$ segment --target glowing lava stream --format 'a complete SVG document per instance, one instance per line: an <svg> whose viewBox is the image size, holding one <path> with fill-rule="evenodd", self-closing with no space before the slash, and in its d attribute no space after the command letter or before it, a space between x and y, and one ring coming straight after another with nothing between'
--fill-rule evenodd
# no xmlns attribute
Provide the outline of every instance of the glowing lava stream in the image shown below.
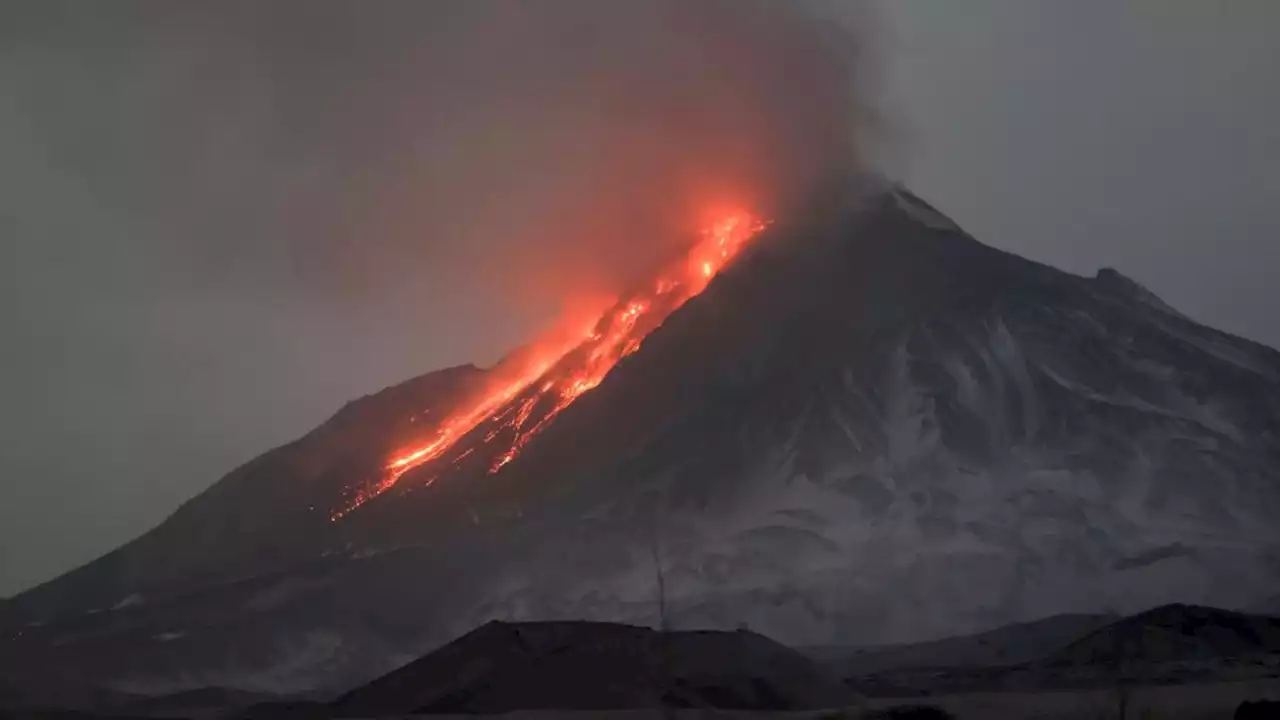
<svg viewBox="0 0 1280 720"><path fill-rule="evenodd" d="M598 385L621 359L635 352L648 334L688 300L702 292L711 281L766 224L746 213L730 213L702 231L701 238L683 259L662 271L649 287L635 292L612 306L585 335L566 340L544 339L485 391L463 403L438 425L431 440L395 452L385 466L382 478L355 491L344 506L331 514L334 521L394 486L406 472L444 457L455 449L463 450L450 460L455 464L476 448L457 449L457 442L488 421L495 424L480 442L487 444L503 436L508 448L494 459L489 472L495 473L518 455L528 442L578 398Z"/></svg>

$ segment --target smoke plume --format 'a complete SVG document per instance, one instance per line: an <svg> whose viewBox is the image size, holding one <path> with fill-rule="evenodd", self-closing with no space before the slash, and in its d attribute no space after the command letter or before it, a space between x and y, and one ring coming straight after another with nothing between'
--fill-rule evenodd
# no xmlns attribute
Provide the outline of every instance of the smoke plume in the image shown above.
<svg viewBox="0 0 1280 720"><path fill-rule="evenodd" d="M835 169L857 164L867 124L864 9L772 0L646 0L642 2L469 0L410 4L362 3L345 6L243 6L244 18L219 10L192 23L224 27L225 39L253 49L245 68L270 67L276 91L294 95L278 121L292 132L336 135L353 155L326 160L364 180L351 186L341 232L326 231L328 246L304 237L303 266L328 283L335 272L348 289L414 281L412 269L427 263L503 292L508 302L562 300L606 293L668 256L709 213L730 204L766 213ZM325 96L325 83L344 95L342 108Z"/></svg>
<svg viewBox="0 0 1280 720"><path fill-rule="evenodd" d="M477 154L471 186L443 190L466 208L483 196L484 210L468 214L484 234L472 240L484 256L505 251L512 263L498 268L536 293L601 281L607 288L661 259L711 212L728 205L744 205L764 214L834 170L856 164L864 112L859 79L861 43L848 25L839 25L818 13L818 6L767 0L665 0L631 3L572 0L550 3L507 3L467 12L458 22L476 25L457 34L490 40L460 48L459 79L446 70L438 80L467 97L435 117L449 130L485 139L468 146ZM428 171L433 187L448 188L452 178Z"/></svg>

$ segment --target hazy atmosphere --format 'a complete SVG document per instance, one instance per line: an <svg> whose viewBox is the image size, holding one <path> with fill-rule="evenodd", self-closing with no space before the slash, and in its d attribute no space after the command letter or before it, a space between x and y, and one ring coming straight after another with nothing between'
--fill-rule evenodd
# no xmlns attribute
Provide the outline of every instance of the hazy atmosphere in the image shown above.
<svg viewBox="0 0 1280 720"><path fill-rule="evenodd" d="M0 375L0 595L12 594L95 557L142 532L241 462L305 433L350 399L444 365L491 362L557 313L569 287L579 296L608 288L664 257L707 204L744 200L766 210L784 207L838 162L877 163L989 243L1081 274L1114 265L1196 319L1273 346L1280 345L1275 268L1280 267L1280 184L1271 165L1280 155L1280 54L1271 37L1280 9L1265 0L1213 3L1089 0L846 3L824 0L793 13L768 2L662 0L637 10L585 0L474 3L78 3L0 1L0 266L4 370ZM754 91L706 95L706 88L738 88L750 77Z"/></svg>

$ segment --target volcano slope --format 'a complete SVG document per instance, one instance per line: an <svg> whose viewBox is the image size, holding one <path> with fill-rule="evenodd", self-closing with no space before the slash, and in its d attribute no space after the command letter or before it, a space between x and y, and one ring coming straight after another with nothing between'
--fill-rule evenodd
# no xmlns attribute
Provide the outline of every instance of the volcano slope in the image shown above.
<svg viewBox="0 0 1280 720"><path fill-rule="evenodd" d="M899 186L851 191L765 229L704 291L675 310L598 384L557 415L513 460L492 471L510 444L483 441L493 429L483 424L458 442L462 457L412 467L390 488L331 520L415 433L414 418L449 411L495 372L462 367L430 374L351 404L305 438L253 460L183 506L160 527L99 560L12 600L0 659L146 692L210 685L293 691L337 687L372 677L491 620L581 619L657 623L659 574L669 623L678 628L748 627L796 646L916 641L1068 612L1129 612L1168 602L1245 607L1280 593L1280 353L1193 322L1115 270L1080 278L980 244L931 206Z"/></svg>

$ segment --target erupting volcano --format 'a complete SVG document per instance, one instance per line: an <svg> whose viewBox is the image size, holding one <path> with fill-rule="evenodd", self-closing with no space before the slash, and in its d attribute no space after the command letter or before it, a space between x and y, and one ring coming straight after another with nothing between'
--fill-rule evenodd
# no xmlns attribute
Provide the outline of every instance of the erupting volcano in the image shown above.
<svg viewBox="0 0 1280 720"><path fill-rule="evenodd" d="M568 323L488 369L467 365L438 369L353 400L309 434L240 466L142 537L92 563L3 604L0 662L56 677L106 678L124 687L269 687L288 691L351 687L488 622L577 619L696 629L751 628L787 644L861 646L930 639L1063 613L1133 612L1166 603L1269 608L1280 595L1280 353L1193 322L1115 270L1077 277L983 245L932 206L901 186L870 178L839 186L769 226L747 212L724 213L678 257L586 322Z"/></svg>
<svg viewBox="0 0 1280 720"><path fill-rule="evenodd" d="M700 240L678 261L666 267L648 283L618 300L582 334L554 333L538 340L528 349L503 362L496 379L455 408L420 441L391 454L378 480L350 488L346 503L332 512L331 519L336 520L397 485L406 473L434 462L452 466L473 453L478 445L463 440L484 431L479 446L495 448L489 472L494 473L513 460L532 439L580 396L596 387L620 360L636 351L647 336L685 302L701 293L716 275L727 266L751 238L765 228L765 223L748 212L737 211L725 214L700 232ZM429 475L421 484L430 485L439 475Z"/></svg>

